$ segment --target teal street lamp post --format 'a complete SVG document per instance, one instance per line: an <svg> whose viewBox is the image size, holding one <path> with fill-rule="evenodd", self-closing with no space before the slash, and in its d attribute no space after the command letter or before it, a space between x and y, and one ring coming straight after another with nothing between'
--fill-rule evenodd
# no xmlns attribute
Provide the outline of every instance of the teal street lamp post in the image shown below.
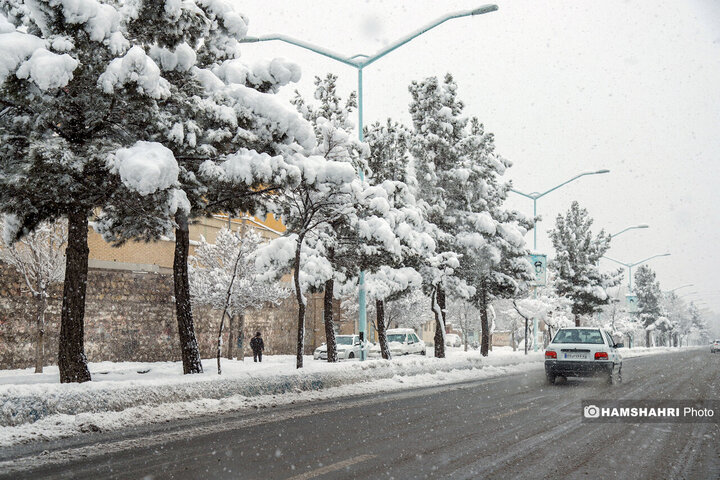
<svg viewBox="0 0 720 480"><path fill-rule="evenodd" d="M618 232L611 235L610 234L610 238L614 238L623 233L630 230L635 229L642 229L649 228L649 226L645 224L639 224L641 225L636 225L627 227L624 229Z"/></svg>
<svg viewBox="0 0 720 480"><path fill-rule="evenodd" d="M579 174L572 178L544 192L540 193L539 192L525 193L511 188L510 191L530 199L533 200L533 216L534 220L533 225L534 236L533 249L537 250L537 231L536 227L537 207L537 200L542 197L563 186L571 182L584 176L609 173L608 169L604 169L592 172L586 172Z"/></svg>
<svg viewBox="0 0 720 480"><path fill-rule="evenodd" d="M691 283L689 284L685 284L681 286L677 287L673 289L667 290L666 293L672 293L680 289L692 286L694 286L695 285Z"/></svg>
<svg viewBox="0 0 720 480"><path fill-rule="evenodd" d="M542 197L575 180L584 176L608 173L610 171L606 169L602 169L594 172L586 172L579 174L572 178L542 193L538 192L524 193L515 189L511 189L509 190L517 194L533 200L533 247L534 253L537 253L537 230L536 226L537 210L537 200ZM533 318L533 350L538 352L538 323L537 318Z"/></svg>
<svg viewBox="0 0 720 480"><path fill-rule="evenodd" d="M325 48L282 34L272 34L255 37L245 37L240 43L252 43L270 41L280 41L300 47L357 69L358 89L358 139L363 142L363 69L393 51L426 32L448 21L453 19L479 15L499 10L497 5L489 4L470 10L466 10L449 13L433 21L382 49L373 55L360 54L348 57ZM366 340L367 321L366 314L366 299L365 272L361 271L359 277L359 286L358 300L359 304L358 323L358 330L361 337ZM363 347L360 356L361 361L366 360L366 351ZM365 178L364 173L361 168L358 173L362 182Z"/></svg>
<svg viewBox="0 0 720 480"><path fill-rule="evenodd" d="M657 257L670 256L670 253L666 253L662 254L657 254L637 262L633 263L627 263L616 260L606 256L601 257L624 266L628 268L629 282L628 293L632 293L632 267L639 265Z"/></svg>

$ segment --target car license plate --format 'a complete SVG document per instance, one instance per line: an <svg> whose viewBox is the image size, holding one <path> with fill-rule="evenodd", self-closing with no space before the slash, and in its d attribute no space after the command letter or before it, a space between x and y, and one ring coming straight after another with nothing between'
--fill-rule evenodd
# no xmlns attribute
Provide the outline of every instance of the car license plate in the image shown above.
<svg viewBox="0 0 720 480"><path fill-rule="evenodd" d="M563 358L570 359L586 359L586 354L584 353L565 353L565 357Z"/></svg>

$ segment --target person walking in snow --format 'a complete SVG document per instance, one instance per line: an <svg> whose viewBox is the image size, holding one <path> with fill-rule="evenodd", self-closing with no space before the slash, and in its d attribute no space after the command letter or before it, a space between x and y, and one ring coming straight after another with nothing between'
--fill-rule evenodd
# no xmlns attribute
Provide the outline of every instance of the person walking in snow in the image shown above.
<svg viewBox="0 0 720 480"><path fill-rule="evenodd" d="M256 332L256 336L252 338L250 342L250 346L253 352L254 360L256 362L262 362L262 352L264 349L264 343L260 332Z"/></svg>

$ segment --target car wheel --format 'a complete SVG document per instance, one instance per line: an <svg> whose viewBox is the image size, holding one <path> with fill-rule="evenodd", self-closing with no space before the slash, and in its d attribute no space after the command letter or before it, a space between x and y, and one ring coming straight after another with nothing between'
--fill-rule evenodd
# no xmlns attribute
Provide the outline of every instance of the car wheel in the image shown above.
<svg viewBox="0 0 720 480"><path fill-rule="evenodd" d="M613 385L621 383L622 379L621 378L621 369L618 370L617 374L615 373L613 368L608 375L607 380L607 384L609 385Z"/></svg>
<svg viewBox="0 0 720 480"><path fill-rule="evenodd" d="M426 350L424 349L423 350L422 349L420 353L422 356L426 356Z"/></svg>
<svg viewBox="0 0 720 480"><path fill-rule="evenodd" d="M556 376L553 374L547 374L546 377L547 382L549 385L553 385L555 384Z"/></svg>
<svg viewBox="0 0 720 480"><path fill-rule="evenodd" d="M347 358L350 359L356 358L355 357L354 352L350 352Z"/></svg>

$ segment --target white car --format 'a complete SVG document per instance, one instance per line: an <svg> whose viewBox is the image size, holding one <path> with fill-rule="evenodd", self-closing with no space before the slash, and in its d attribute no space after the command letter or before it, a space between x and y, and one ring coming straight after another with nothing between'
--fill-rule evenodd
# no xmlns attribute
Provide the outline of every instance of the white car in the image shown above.
<svg viewBox="0 0 720 480"><path fill-rule="evenodd" d="M425 342L418 338L414 330L409 328L398 328L396 329L388 329L386 333L388 344L390 350L391 356L397 356L413 354L426 355L426 347ZM378 344L370 348L369 357L381 357L380 345Z"/></svg>
<svg viewBox="0 0 720 480"><path fill-rule="evenodd" d="M358 335L337 335L335 336L338 360L351 359L360 358L361 352L361 343ZM327 344L325 342L314 351L313 358L316 359L327 360ZM370 348L366 341L365 348L366 351Z"/></svg>
<svg viewBox="0 0 720 480"><path fill-rule="evenodd" d="M720 339L716 340L711 344L711 353L713 353L720 352Z"/></svg>
<svg viewBox="0 0 720 480"><path fill-rule="evenodd" d="M609 384L621 382L622 357L617 349L623 347L623 343L615 343L614 339L604 330L594 327L574 327L560 329L545 350L545 368L547 380L550 384L554 384L556 377L577 377L600 376L606 377Z"/></svg>
<svg viewBox="0 0 720 480"><path fill-rule="evenodd" d="M458 347L462 346L462 340L460 336L456 334L449 333L445 335L445 345L451 347Z"/></svg>

